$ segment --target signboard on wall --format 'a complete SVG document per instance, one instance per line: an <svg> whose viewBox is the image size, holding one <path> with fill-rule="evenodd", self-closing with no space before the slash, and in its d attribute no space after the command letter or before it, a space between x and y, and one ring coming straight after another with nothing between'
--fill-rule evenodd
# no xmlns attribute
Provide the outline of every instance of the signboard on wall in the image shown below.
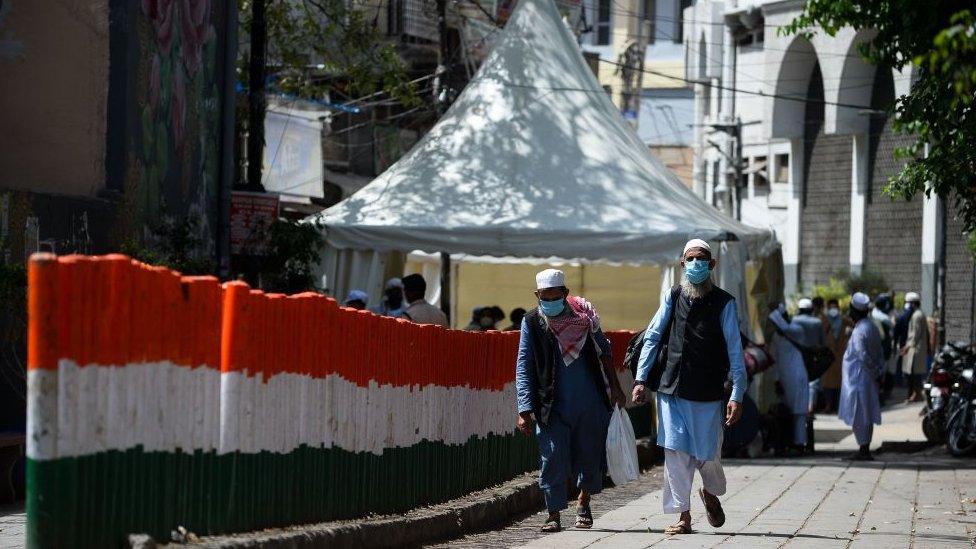
<svg viewBox="0 0 976 549"><path fill-rule="evenodd" d="M237 255L261 255L265 253L268 241L268 232L271 225L279 216L279 198L277 194L240 191L232 191L230 209L230 241L231 253Z"/></svg>

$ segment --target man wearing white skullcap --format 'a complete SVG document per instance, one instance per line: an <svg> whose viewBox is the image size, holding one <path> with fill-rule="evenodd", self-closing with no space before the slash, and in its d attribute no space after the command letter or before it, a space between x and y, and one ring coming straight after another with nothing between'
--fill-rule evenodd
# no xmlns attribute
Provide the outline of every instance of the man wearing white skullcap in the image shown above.
<svg viewBox="0 0 976 549"><path fill-rule="evenodd" d="M405 309L403 290L403 284L400 278L395 277L390 279L385 283L384 291L380 304L370 308L369 311L381 316L398 317L402 316Z"/></svg>
<svg viewBox="0 0 976 549"><path fill-rule="evenodd" d="M658 432L657 444L665 450L663 501L665 513L679 514L679 521L667 527L666 532L673 535L691 533L691 492L695 470L699 472L704 487L698 493L706 509L708 521L715 528L724 525L725 515L718 497L726 493L726 481L720 458L724 422L727 427L737 422L741 415L741 404L747 385L735 299L731 295L713 284L710 275L716 264L707 242L694 238L685 245L681 260L683 271L682 281L668 293L644 333L633 394L634 403L641 403L650 391L657 391ZM729 401L723 411L723 402L726 396L724 386L731 373L733 387Z"/></svg>
<svg viewBox="0 0 976 549"><path fill-rule="evenodd" d="M821 347L826 345L826 332L823 321L814 314L813 300L809 298L803 298L798 301L798 312L793 321L801 326L803 334L799 339L800 343L808 347ZM806 439L806 424L816 407L822 383L820 379L809 380L808 387L808 405L806 413L801 420L804 427L804 438ZM811 441L807 440L807 447L812 449Z"/></svg>
<svg viewBox="0 0 976 549"><path fill-rule="evenodd" d="M770 304L770 312L768 318L776 329L772 339L775 360L773 372L776 377L776 390L783 402L792 414L792 450L801 453L808 449L807 421L812 405L810 397L814 396L800 347L818 341L823 341L823 337L816 336L811 322L808 326L803 314L798 314L792 318L787 317L783 304ZM799 301L800 313L812 311L812 300L804 298Z"/></svg>
<svg viewBox="0 0 976 549"><path fill-rule="evenodd" d="M860 450L850 457L855 460L871 460L870 447L874 424L881 424L881 416L879 394L885 366L881 337L876 325L869 318L870 298L865 294L858 292L852 295L849 313L855 325L843 358L843 378L838 417L851 427Z"/></svg>
<svg viewBox="0 0 976 549"><path fill-rule="evenodd" d="M908 292L905 297L906 307L910 307L912 312L909 319L907 341L900 351L903 358L903 366L909 374L909 391L908 402L919 402L923 396L920 389L921 379L926 372L929 349L929 333L926 315L921 309L921 302L919 294L915 292Z"/></svg>
<svg viewBox="0 0 976 549"><path fill-rule="evenodd" d="M516 366L517 426L526 436L535 431L540 453L540 469L539 484L544 493L549 515L542 528L545 533L561 530L560 512L568 506L567 479L571 477L579 490L575 527L590 528L593 522L589 496L601 491L605 471L604 462L610 414L613 404L624 407L626 400L611 361L611 347L600 326L599 317L594 307L582 297L569 295L563 271L547 269L536 274L536 296L539 306L523 315Z"/></svg>

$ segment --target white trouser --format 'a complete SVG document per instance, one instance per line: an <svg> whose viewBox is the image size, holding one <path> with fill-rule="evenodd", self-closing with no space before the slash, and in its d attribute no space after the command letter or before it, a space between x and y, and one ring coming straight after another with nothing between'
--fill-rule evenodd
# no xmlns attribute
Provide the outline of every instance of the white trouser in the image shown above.
<svg viewBox="0 0 976 549"><path fill-rule="evenodd" d="M804 446L807 444L807 414L793 414L793 439L795 445Z"/></svg>
<svg viewBox="0 0 976 549"><path fill-rule="evenodd" d="M721 496L726 493L726 478L720 461L721 443L718 452L713 460L702 461L689 454L669 449L664 449L665 457L663 494L663 507L665 513L681 513L690 510L693 479L695 470L699 471L704 489L712 495Z"/></svg>

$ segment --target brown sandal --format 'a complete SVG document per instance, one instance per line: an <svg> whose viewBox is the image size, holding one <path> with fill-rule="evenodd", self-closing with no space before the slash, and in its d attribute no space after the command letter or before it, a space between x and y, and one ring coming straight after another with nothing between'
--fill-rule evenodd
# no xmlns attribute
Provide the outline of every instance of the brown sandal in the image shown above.
<svg viewBox="0 0 976 549"><path fill-rule="evenodd" d="M676 523L668 526L667 526L664 533L670 536L687 534L691 534L692 532L690 525L680 521Z"/></svg>
<svg viewBox="0 0 976 549"><path fill-rule="evenodd" d="M541 531L545 533L555 533L561 531L561 525L559 519L547 519L543 526L542 525Z"/></svg>
<svg viewBox="0 0 976 549"><path fill-rule="evenodd" d="M707 517L709 524L713 527L717 528L724 525L726 518L720 502L717 497L711 494L706 495L706 493L703 488L699 488L699 494L706 509Z"/></svg>

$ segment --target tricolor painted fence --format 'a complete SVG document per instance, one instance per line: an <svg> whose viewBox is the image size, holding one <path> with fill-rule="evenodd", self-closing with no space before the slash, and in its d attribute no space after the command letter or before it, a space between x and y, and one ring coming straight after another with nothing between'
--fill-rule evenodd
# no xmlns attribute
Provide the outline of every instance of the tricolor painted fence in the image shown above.
<svg viewBox="0 0 976 549"><path fill-rule="evenodd" d="M36 255L29 270L28 543L34 547L120 546L128 533L145 532L164 540L179 524L201 535L400 511L449 499L511 478L538 465L535 442L514 432L514 365L518 333L470 333L420 325L338 307L334 301L317 294L265 294L237 281L221 285L214 277L186 277L165 268L147 266L120 255L98 257ZM626 344L626 334L612 334L615 347Z"/></svg>

